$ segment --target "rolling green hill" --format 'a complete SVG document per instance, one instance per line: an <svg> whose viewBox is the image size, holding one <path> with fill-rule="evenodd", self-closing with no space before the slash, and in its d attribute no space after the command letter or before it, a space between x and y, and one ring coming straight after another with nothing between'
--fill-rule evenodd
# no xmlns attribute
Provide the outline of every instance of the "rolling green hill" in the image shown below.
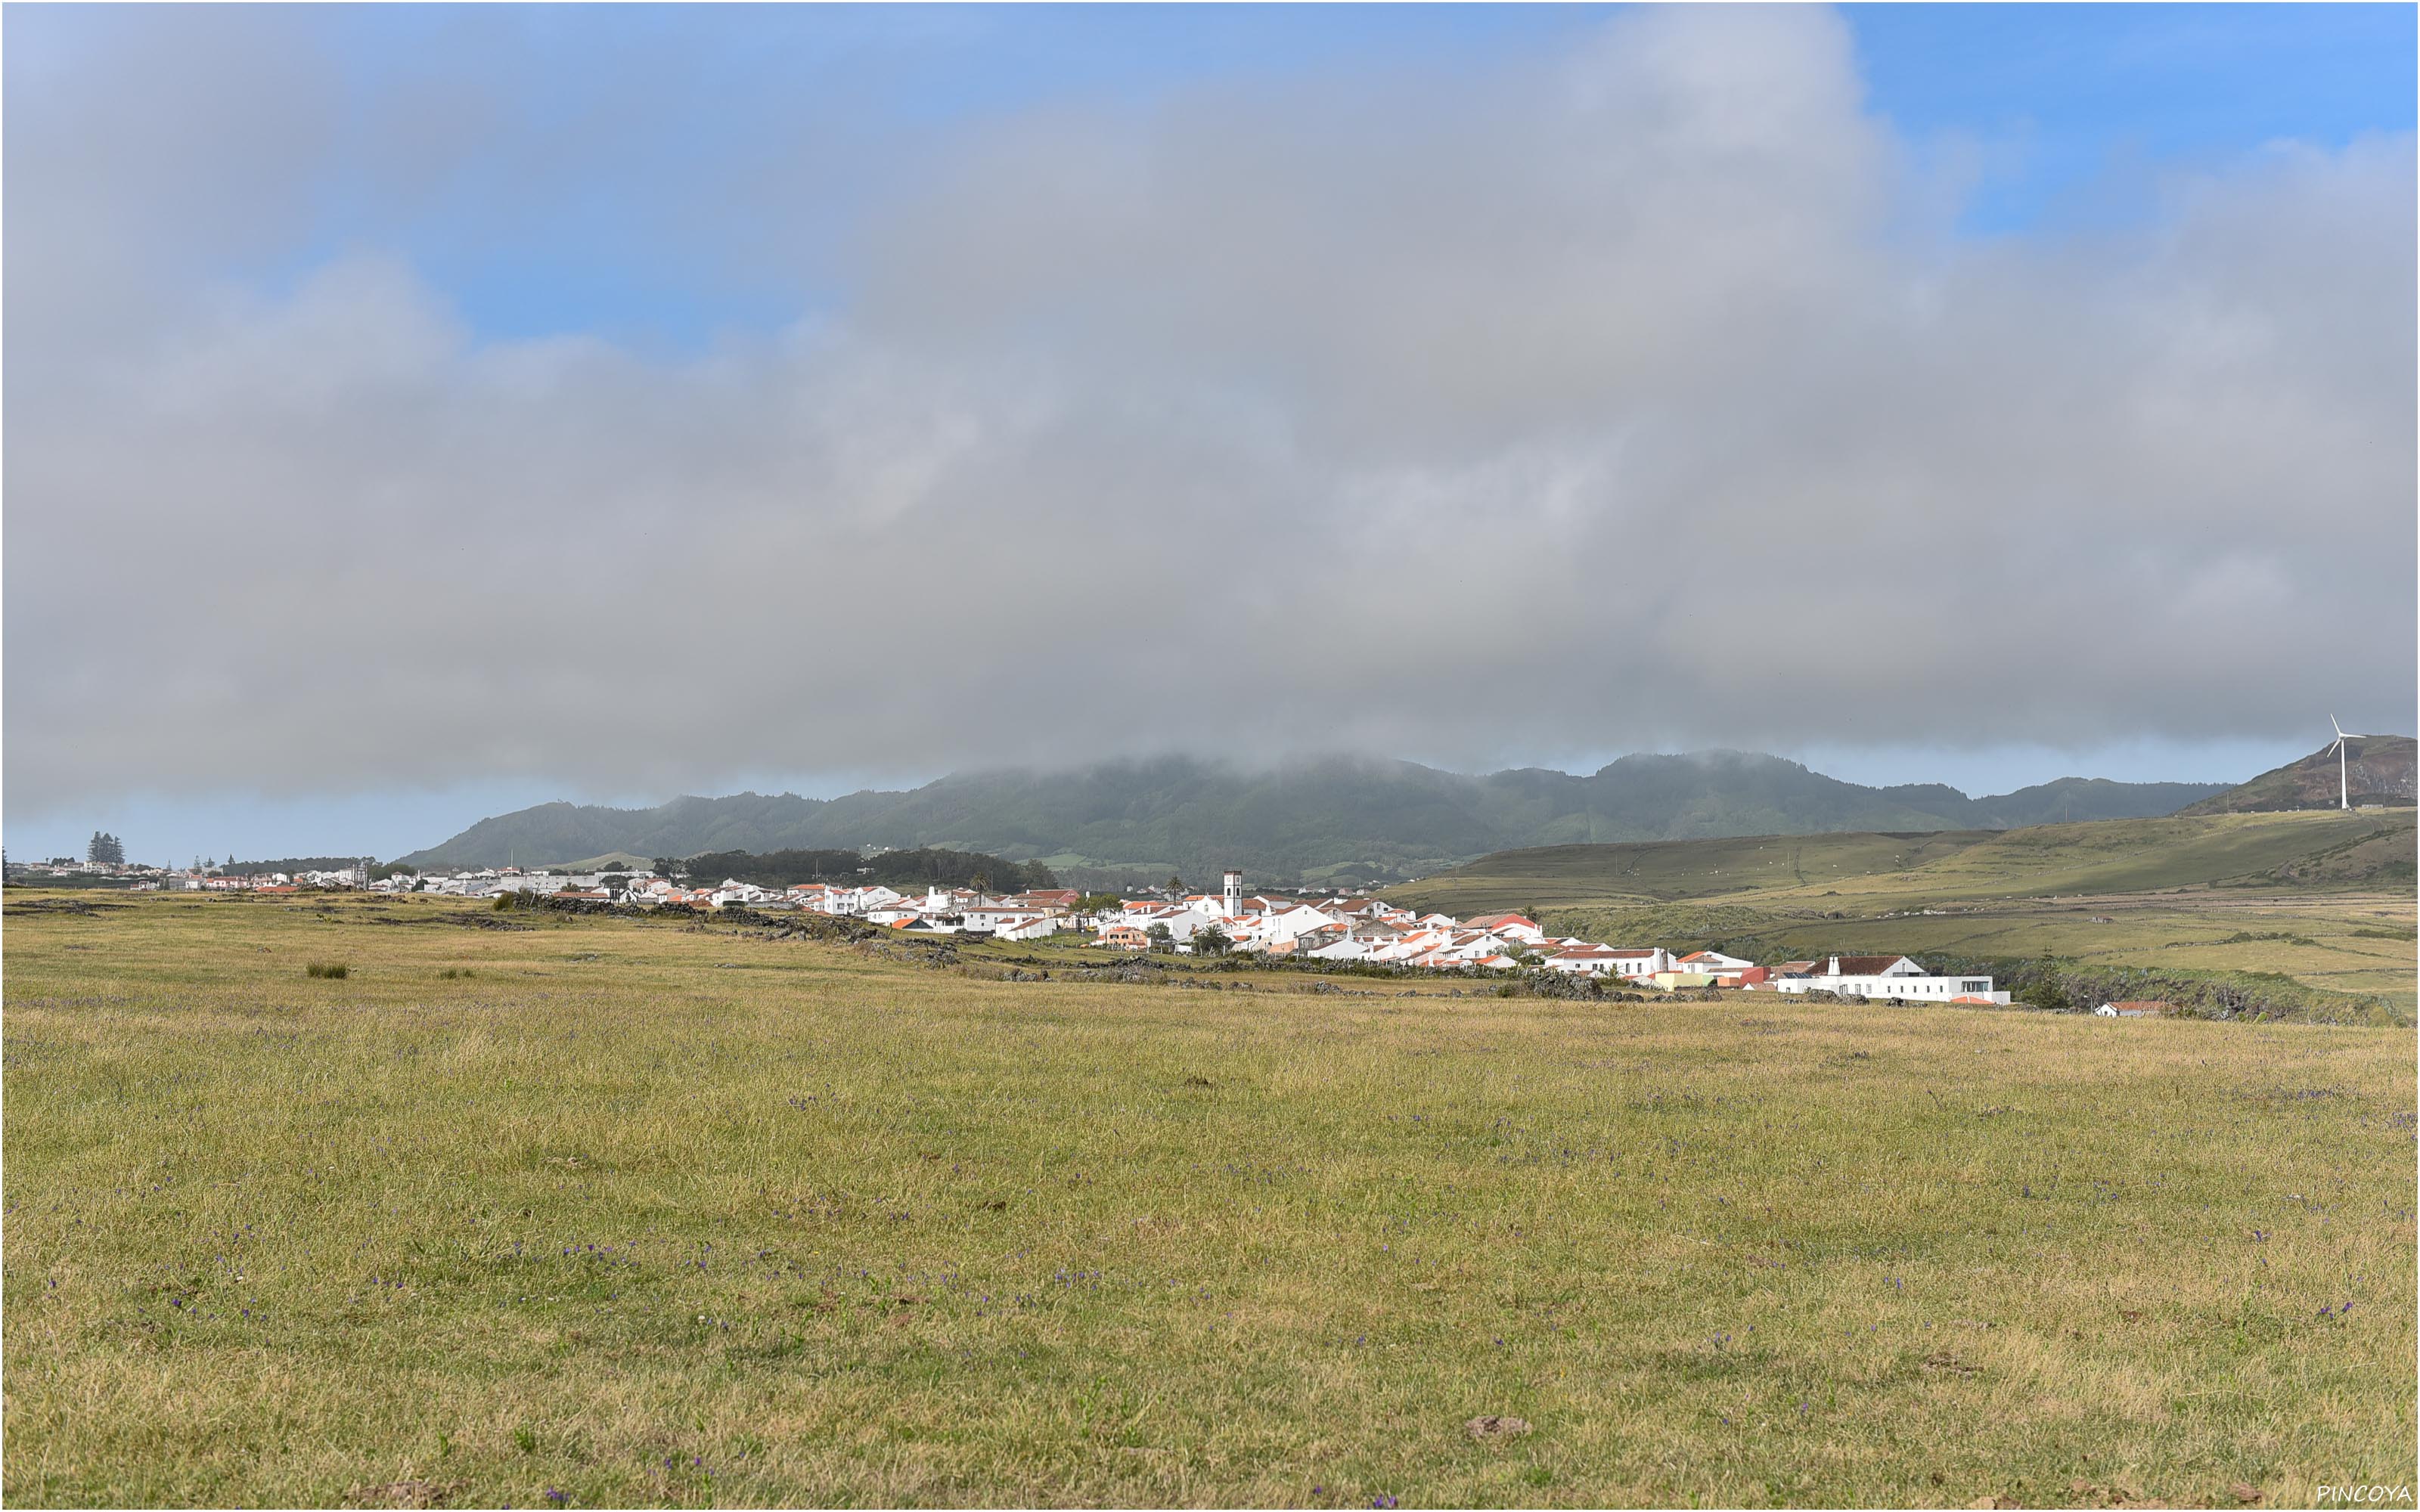
<svg viewBox="0 0 2420 1512"><path fill-rule="evenodd" d="M1668 843L1562 846L1504 852L1387 894L1409 905L1462 914L1530 906L1561 908L1725 898L1777 905L1817 895L1868 903L1891 900L1945 903L2058 895L2134 893L2230 886L2281 888L2410 887L2413 879L2414 823L2411 809L2166 817L2035 826L2006 831L1773 836Z"/></svg>
<svg viewBox="0 0 2420 1512"><path fill-rule="evenodd" d="M1552 932L1683 950L1711 946L1765 962L1847 952L1909 952L1937 969L1991 971L2028 1002L2167 996L2343 1021L2410 1023L2415 1007L2413 810L2378 809L2206 815L2038 826L2009 831L1745 838L1661 844L1552 847L1498 854L1387 895L1404 903L1466 915L1506 909L1535 910Z"/></svg>
<svg viewBox="0 0 2420 1512"><path fill-rule="evenodd" d="M1816 886L1832 887L1846 879L1898 873L1985 842L1997 831L1853 832L1801 836L1755 836L1696 841L1545 847L1497 853L1418 883L1386 890L1389 899L1421 908L1465 915L1531 906L1587 906L1611 902L1670 902Z"/></svg>
<svg viewBox="0 0 2420 1512"><path fill-rule="evenodd" d="M2220 790L2214 784L2126 784L2072 778L1980 799L1935 783L1877 788L1839 781L1777 757L1733 752L1625 757L1585 778L1534 768L1467 777L1402 762L1354 758L1309 759L1256 771L1180 758L1107 763L1068 772L995 772L953 776L908 792L861 792L828 801L750 794L720 798L685 797L647 810L550 804L482 821L446 841L401 858L411 866L479 866L623 853L649 856L800 848L939 846L1045 863L1073 883L1164 879L1172 870L1198 880L1239 865L1258 882L1395 880L1510 847L1836 831L1992 830L2048 821L2163 814Z"/></svg>

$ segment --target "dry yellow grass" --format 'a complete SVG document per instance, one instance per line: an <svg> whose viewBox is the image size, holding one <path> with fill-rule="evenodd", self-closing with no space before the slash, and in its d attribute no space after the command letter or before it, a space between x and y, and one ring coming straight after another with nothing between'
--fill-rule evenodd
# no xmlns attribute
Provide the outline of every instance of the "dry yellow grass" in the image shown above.
<svg viewBox="0 0 2420 1512"><path fill-rule="evenodd" d="M2060 1018L1928 1009L1366 998L974 980L822 947L611 919L503 932L448 920L462 904L149 899L88 916L26 913L12 892L6 925L6 1493L11 1504L382 1501L620 1503L1938 1504L2230 1503L2241 1481L2273 1503L2314 1504L2322 1485L2414 1481L2414 1086L2409 1031ZM1528 1419L1528 1436L1479 1443L1462 1425L1490 1412Z"/></svg>

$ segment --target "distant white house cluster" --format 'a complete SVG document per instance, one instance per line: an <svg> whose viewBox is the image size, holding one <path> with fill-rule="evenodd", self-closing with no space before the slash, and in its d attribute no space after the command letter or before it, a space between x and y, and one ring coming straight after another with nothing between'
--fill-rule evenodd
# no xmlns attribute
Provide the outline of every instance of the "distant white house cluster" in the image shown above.
<svg viewBox="0 0 2420 1512"><path fill-rule="evenodd" d="M177 868L55 860L31 864L7 863L6 875L10 883L83 882L97 878L130 891L242 891L289 893L308 889L360 889L372 887L369 861L328 869L301 869L294 872L258 871L227 872L199 867Z"/></svg>
<svg viewBox="0 0 2420 1512"><path fill-rule="evenodd" d="M1357 962L1416 969L1500 971L1540 968L1668 990L1707 987L1946 1003L2005 1004L2010 999L1987 975L1934 975L1905 955L1838 955L1761 964L1708 949L1678 956L1662 947L1620 945L1550 935L1537 921L1512 912L1465 919L1411 910L1360 894L1286 896L1246 892L1241 872L1225 872L1220 893L1140 895L1087 909L1075 889L1040 889L1003 895L936 886L915 894L885 886L808 883L775 888L732 879L710 885L685 883L640 870L574 874L490 868L366 881L365 871L255 877L186 876L183 887L292 890L299 886L352 887L478 898L514 891L637 906L814 912L921 934L967 935L1022 942L1075 931L1100 947L1133 950L1228 951L1322 962Z"/></svg>
<svg viewBox="0 0 2420 1512"><path fill-rule="evenodd" d="M1660 947L1621 946L1550 934L1536 921L1513 912L1462 919L1437 913L1421 914L1369 897L1295 898L1244 893L1241 873L1229 871L1220 894L1196 894L1174 900L1128 900L1094 920L1100 945L1144 950L1162 939L1178 950L1193 949L1208 935L1225 949L1320 961L1360 962L1432 969L1514 970L1532 966L1668 989L1712 987L1974 1003L2007 1003L1988 976L1935 977L1905 956L1840 956L1764 965L1710 949L1678 956Z"/></svg>
<svg viewBox="0 0 2420 1512"><path fill-rule="evenodd" d="M2007 1003L1988 976L1933 976L1908 956L1838 956L1765 965L1708 949L1677 956L1662 947L1630 947L1551 935L1533 919L1511 912L1466 919L1411 910L1359 894L1296 897L1246 892L1241 872L1229 871L1219 893L1135 897L1086 912L1073 889L1044 889L1003 895L935 887L917 896L886 887L803 884L779 889L731 880L711 887L689 887L650 875L562 878L474 874L439 884L489 890L521 887L660 906L806 910L923 934L971 934L1019 942L1078 931L1103 948L1194 953L1215 949L1327 962L1363 962L1420 969L1511 971L1537 967L1667 989L1711 987L1968 1003Z"/></svg>

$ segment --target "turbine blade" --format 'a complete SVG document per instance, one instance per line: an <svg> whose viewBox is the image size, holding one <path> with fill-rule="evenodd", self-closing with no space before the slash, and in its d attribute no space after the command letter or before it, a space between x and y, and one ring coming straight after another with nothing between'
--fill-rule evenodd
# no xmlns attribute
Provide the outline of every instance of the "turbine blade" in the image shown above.
<svg viewBox="0 0 2420 1512"><path fill-rule="evenodd" d="M2345 733L2337 723L2334 716L2331 714L2331 723L2340 740Z"/></svg>

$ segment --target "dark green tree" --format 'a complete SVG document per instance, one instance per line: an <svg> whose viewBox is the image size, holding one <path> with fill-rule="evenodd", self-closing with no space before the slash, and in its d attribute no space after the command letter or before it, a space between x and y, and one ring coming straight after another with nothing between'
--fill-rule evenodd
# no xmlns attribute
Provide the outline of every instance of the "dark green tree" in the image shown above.
<svg viewBox="0 0 2420 1512"><path fill-rule="evenodd" d="M928 886L998 887L1006 892L1057 886L1055 875L1039 862L1019 863L986 855L922 847L883 853L867 861L852 851L787 849L760 854L735 852L702 853L684 861L658 860L659 871L671 867L693 878L734 877L766 887L814 881L875 882L896 887L921 888Z"/></svg>

